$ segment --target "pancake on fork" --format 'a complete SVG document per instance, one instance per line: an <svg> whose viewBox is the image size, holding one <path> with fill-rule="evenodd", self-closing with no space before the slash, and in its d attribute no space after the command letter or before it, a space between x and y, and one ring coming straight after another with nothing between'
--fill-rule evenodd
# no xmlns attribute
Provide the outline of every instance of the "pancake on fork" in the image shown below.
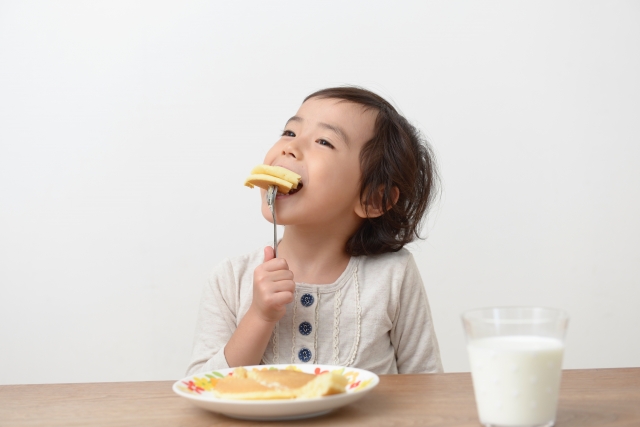
<svg viewBox="0 0 640 427"><path fill-rule="evenodd" d="M274 185L278 187L278 191L283 194L287 194L293 190L297 190L300 182L301 176L283 167L266 165L257 165L251 172L250 176L245 181L245 186L252 188L257 186L266 190L269 186Z"/></svg>

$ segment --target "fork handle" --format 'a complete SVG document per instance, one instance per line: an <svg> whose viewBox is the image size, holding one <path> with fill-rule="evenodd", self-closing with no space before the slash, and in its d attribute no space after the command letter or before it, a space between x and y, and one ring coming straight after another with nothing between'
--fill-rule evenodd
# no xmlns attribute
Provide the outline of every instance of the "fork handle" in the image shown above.
<svg viewBox="0 0 640 427"><path fill-rule="evenodd" d="M273 244L274 250L274 258L277 258L277 243L278 245L277 238L277 228L276 219L275 208L272 212L273 219L274 233L274 246Z"/></svg>
<svg viewBox="0 0 640 427"><path fill-rule="evenodd" d="M268 206L271 211L273 219L274 235L274 246L273 244L274 252L274 258L277 257L277 225L276 218L275 205L277 193L277 186L271 185L268 189L266 194L266 198Z"/></svg>

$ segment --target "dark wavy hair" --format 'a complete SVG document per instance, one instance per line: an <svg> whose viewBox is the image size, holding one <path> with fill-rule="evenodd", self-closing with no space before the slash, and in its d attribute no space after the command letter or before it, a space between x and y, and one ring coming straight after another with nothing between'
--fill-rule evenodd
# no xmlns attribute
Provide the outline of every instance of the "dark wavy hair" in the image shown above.
<svg viewBox="0 0 640 427"><path fill-rule="evenodd" d="M398 251L416 238L420 238L420 230L424 219L438 191L438 175L433 150L419 131L412 125L387 101L371 91L359 87L348 86L323 89L313 93L306 98L336 99L361 105L367 110L371 109L377 112L373 138L365 143L360 154L360 164L362 173L360 187L360 195L365 207L374 206L384 212L380 217L367 218L346 244L346 252L352 256L381 254ZM399 190L398 200L394 203L394 186Z"/></svg>

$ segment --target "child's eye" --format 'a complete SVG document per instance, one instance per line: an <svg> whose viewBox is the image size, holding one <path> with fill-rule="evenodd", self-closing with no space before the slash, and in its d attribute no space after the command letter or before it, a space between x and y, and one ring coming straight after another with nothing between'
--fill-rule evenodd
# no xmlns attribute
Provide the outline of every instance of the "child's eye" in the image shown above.
<svg viewBox="0 0 640 427"><path fill-rule="evenodd" d="M289 130L284 130L282 134L282 136L296 137L295 133Z"/></svg>
<svg viewBox="0 0 640 427"><path fill-rule="evenodd" d="M329 142L323 139L320 139L316 141L318 144L329 147L329 148L334 149L334 146Z"/></svg>

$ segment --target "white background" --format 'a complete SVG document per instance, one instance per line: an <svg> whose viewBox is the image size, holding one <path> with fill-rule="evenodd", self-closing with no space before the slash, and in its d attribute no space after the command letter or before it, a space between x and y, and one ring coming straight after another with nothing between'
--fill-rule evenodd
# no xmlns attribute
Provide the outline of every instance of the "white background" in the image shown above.
<svg viewBox="0 0 640 427"><path fill-rule="evenodd" d="M376 91L394 103L430 140L437 153L444 191L424 231L428 239L412 245L429 296L446 372L468 370L460 314L466 309L491 305L540 305L564 308L571 314L565 368L640 366L640 172L640 3L632 1L367 2L160 2L156 1L46 2L0 1L0 384L29 383L161 380L182 378L188 364L201 290L212 267L225 257L246 253L270 241L271 227L259 214L259 193L241 186L246 174L259 162L307 93L329 86L355 83Z"/></svg>

